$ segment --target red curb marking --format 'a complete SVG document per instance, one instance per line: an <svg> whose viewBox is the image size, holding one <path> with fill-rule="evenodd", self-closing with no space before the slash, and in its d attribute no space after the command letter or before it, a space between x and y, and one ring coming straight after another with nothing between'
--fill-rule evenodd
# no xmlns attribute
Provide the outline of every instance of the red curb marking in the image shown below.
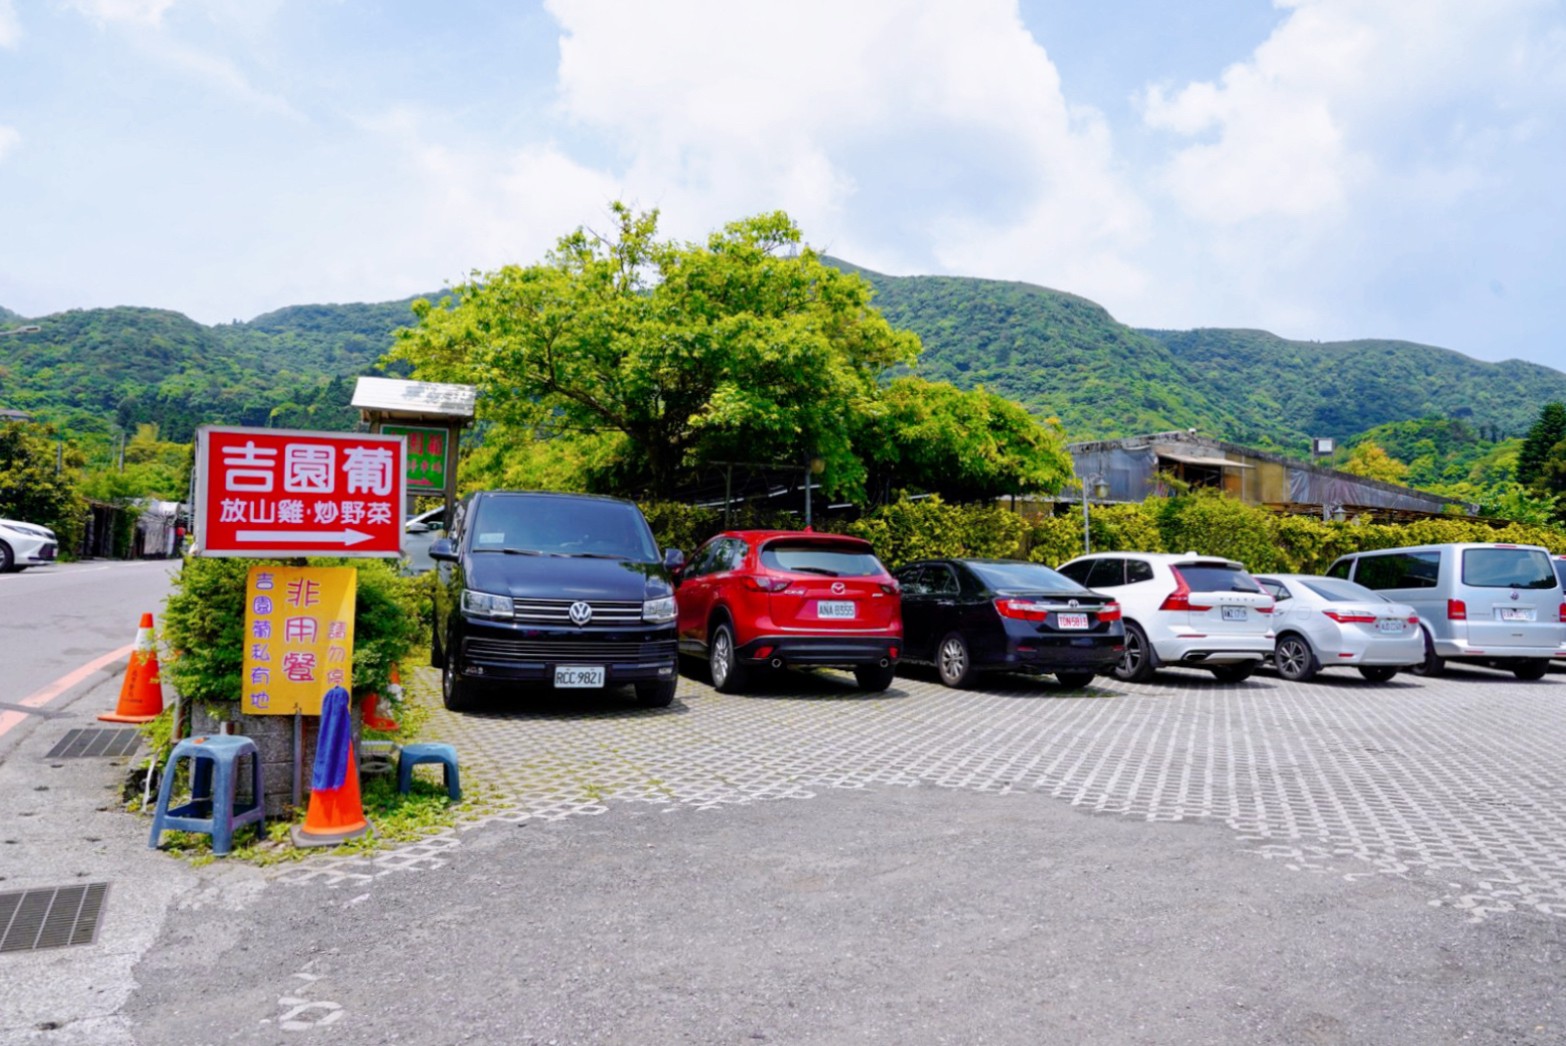
<svg viewBox="0 0 1566 1046"><path fill-rule="evenodd" d="M31 708L41 707L111 663L128 658L136 648L132 643L103 655L63 676L21 700L18 704ZM0 737L28 718L28 714L20 711L0 711Z"/></svg>

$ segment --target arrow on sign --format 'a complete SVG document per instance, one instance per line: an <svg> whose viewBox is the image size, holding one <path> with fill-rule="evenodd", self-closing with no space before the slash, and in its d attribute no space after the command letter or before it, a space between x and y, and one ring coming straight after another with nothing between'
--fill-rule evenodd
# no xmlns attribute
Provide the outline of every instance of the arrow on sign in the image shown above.
<svg viewBox="0 0 1566 1046"><path fill-rule="evenodd" d="M373 535L350 529L339 531L249 530L236 531L235 540L241 542L258 542L275 543L280 542L331 543L351 546L370 539Z"/></svg>

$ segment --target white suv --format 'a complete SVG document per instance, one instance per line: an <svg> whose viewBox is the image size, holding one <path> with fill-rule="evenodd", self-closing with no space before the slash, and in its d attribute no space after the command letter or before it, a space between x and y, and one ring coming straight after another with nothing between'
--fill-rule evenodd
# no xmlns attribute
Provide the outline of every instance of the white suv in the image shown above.
<svg viewBox="0 0 1566 1046"><path fill-rule="evenodd" d="M1113 596L1124 609L1125 653L1111 672L1122 681L1146 681L1159 666L1205 667L1222 682L1240 682L1273 653L1275 638L1273 623L1274 600L1238 562L1189 552L1185 554L1116 552L1081 556L1058 567L1059 572L1093 590Z"/></svg>

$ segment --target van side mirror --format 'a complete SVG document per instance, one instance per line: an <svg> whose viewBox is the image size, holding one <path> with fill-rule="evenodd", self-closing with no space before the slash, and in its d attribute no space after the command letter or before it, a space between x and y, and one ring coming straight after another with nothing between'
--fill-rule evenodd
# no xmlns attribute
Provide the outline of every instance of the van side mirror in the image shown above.
<svg viewBox="0 0 1566 1046"><path fill-rule="evenodd" d="M455 546L451 538L443 537L434 540L428 550L428 555L432 560L448 562L454 562L457 558Z"/></svg>
<svg viewBox="0 0 1566 1046"><path fill-rule="evenodd" d="M683 552L675 548L664 549L663 558L663 565L669 572L677 577L683 570L685 559Z"/></svg>

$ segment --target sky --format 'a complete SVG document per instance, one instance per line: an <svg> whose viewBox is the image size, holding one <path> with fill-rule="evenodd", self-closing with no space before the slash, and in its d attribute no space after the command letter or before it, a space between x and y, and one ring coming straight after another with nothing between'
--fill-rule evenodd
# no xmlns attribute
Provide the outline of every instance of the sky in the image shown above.
<svg viewBox="0 0 1566 1046"><path fill-rule="evenodd" d="M1300 340L1407 339L1490 360L1516 358L1566 368L1566 0L508 0L0 0L0 305L31 318L70 308L131 305L176 309L205 324L243 320L288 304L388 300L435 291L506 264L532 264L572 228L608 229L611 201L658 210L664 235L693 242L746 215L787 210L814 248L879 272L1020 280L1082 295L1137 328L1249 327Z"/></svg>

